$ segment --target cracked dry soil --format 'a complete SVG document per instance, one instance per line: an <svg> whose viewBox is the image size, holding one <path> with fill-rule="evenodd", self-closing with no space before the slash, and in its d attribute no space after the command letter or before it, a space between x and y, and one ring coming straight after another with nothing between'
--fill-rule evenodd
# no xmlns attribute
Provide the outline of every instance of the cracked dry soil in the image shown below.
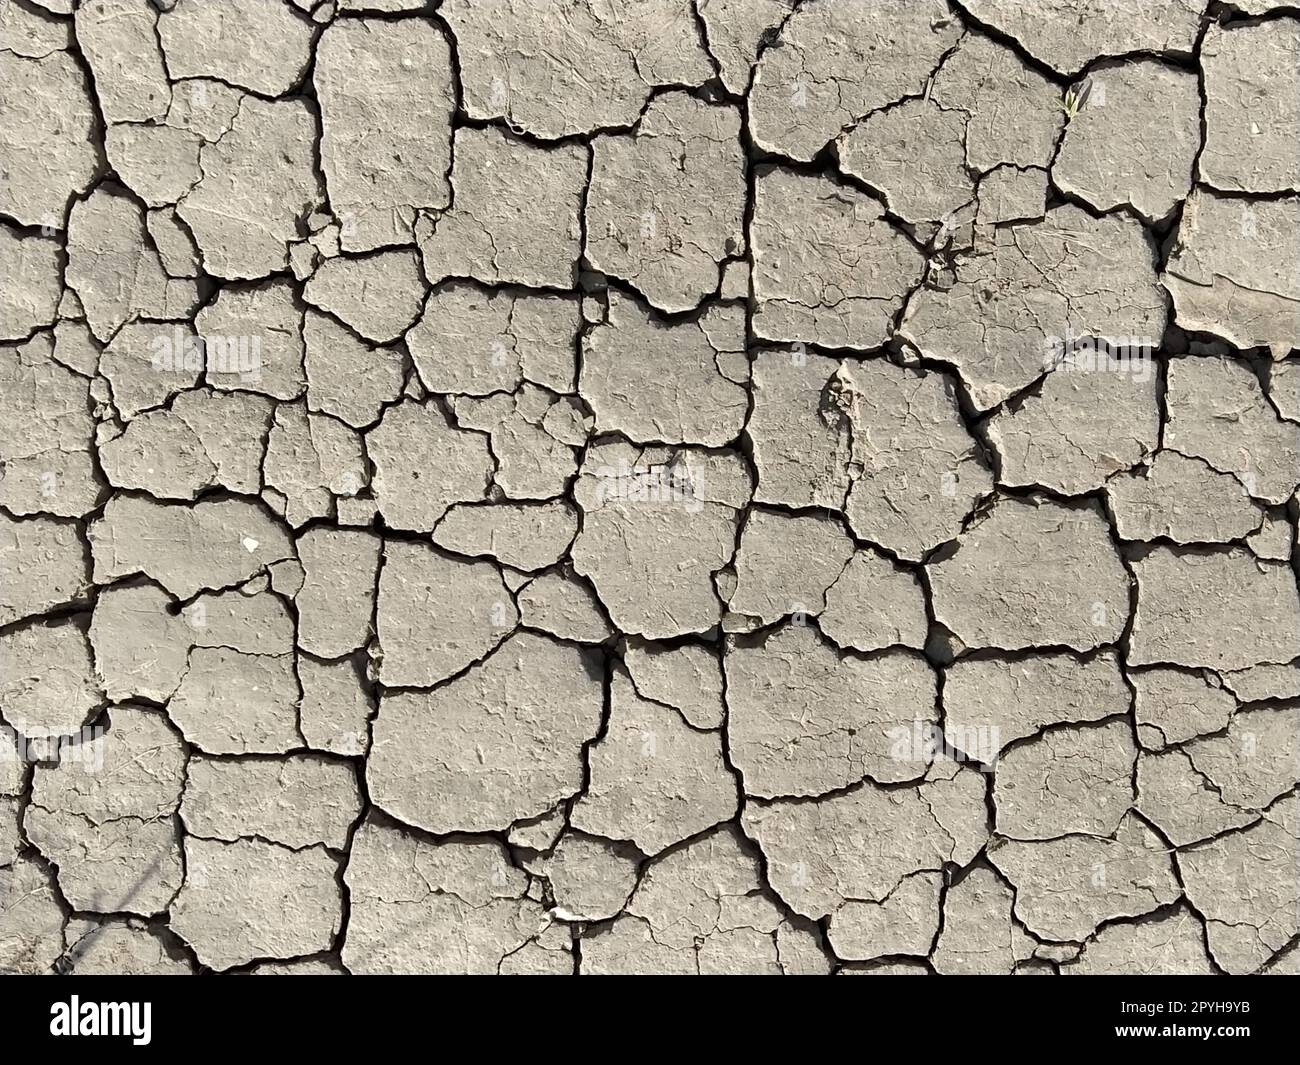
<svg viewBox="0 0 1300 1065"><path fill-rule="evenodd" d="M1300 9L1256 0L0 0L0 970L23 972L1031 973L1297 972L1300 384Z"/></svg>

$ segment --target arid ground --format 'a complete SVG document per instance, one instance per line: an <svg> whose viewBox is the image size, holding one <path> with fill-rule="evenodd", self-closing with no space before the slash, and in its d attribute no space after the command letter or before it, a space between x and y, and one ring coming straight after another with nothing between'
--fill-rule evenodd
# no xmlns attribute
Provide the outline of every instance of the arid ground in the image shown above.
<svg viewBox="0 0 1300 1065"><path fill-rule="evenodd" d="M1030 974L1297 972L1300 707L1300 8L1245 0L0 0L0 971L51 972Z"/></svg>

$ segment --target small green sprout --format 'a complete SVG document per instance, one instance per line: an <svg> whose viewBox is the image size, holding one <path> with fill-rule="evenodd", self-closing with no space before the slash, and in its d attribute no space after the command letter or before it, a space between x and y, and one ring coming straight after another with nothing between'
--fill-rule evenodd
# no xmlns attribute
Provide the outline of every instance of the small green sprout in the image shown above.
<svg viewBox="0 0 1300 1065"><path fill-rule="evenodd" d="M1068 88L1062 101L1059 105L1069 118L1073 118L1077 114L1085 107L1092 91L1092 82L1090 78L1085 78L1080 82Z"/></svg>

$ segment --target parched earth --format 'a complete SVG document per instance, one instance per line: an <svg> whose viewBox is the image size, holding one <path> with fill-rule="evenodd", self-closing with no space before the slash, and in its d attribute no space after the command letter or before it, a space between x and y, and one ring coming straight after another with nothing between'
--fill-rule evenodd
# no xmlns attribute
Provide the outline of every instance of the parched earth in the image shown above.
<svg viewBox="0 0 1300 1065"><path fill-rule="evenodd" d="M1300 554L1300 18L1294 5L1242 0L0 0L0 971L39 972L1289 973L1299 971Z"/></svg>

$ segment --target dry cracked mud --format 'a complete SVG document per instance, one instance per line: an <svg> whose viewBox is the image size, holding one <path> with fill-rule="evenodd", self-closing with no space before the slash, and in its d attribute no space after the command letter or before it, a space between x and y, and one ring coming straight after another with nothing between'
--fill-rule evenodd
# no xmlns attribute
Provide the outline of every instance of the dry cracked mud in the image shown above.
<svg viewBox="0 0 1300 1065"><path fill-rule="evenodd" d="M0 971L26 973L1269 973L1300 964L1300 593L1300 13L1265 0L94 0L0 0Z"/></svg>

